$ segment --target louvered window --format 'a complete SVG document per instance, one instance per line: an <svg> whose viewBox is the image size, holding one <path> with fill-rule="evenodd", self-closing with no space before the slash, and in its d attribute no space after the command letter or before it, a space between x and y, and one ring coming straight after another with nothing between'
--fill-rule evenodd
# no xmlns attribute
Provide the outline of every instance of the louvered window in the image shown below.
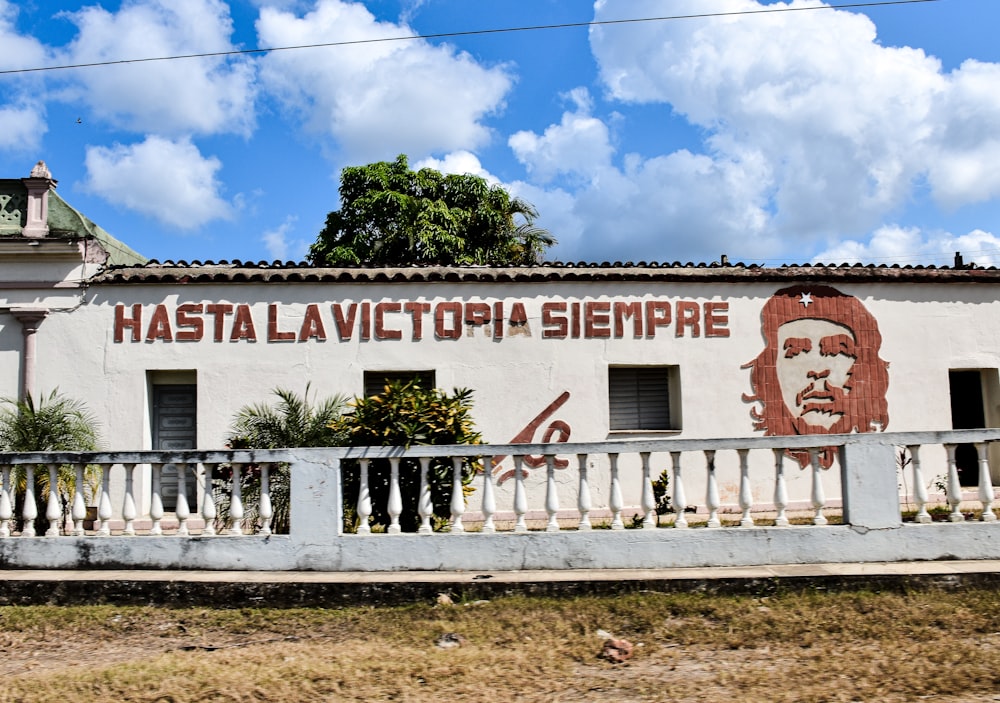
<svg viewBox="0 0 1000 703"><path fill-rule="evenodd" d="M417 381L422 388L430 389L435 387L435 373L432 369L425 371L365 371L364 376L364 388L365 396L372 396L382 393L387 383L392 382L400 382Z"/></svg>
<svg viewBox="0 0 1000 703"><path fill-rule="evenodd" d="M610 430L615 431L662 430L680 429L672 423L670 381L672 367L661 366L657 367L609 367L609 390Z"/></svg>

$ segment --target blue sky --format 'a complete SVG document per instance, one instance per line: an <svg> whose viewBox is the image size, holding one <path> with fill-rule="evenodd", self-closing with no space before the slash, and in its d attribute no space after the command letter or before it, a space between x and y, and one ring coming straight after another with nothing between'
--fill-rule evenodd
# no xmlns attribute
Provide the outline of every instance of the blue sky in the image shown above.
<svg viewBox="0 0 1000 703"><path fill-rule="evenodd" d="M548 258L563 261L706 261L783 262L950 263L955 250L979 264L1000 265L1000 47L998 0L942 0L917 4L743 15L375 43L237 56L0 75L0 177L25 177L38 159L46 160L66 201L146 256L162 260L299 260L337 202L340 168L406 154L412 165L483 174L532 202L559 243ZM824 6L817 0L596 0L106 0L99 4L58 0L0 0L0 70L243 49L605 20Z"/></svg>

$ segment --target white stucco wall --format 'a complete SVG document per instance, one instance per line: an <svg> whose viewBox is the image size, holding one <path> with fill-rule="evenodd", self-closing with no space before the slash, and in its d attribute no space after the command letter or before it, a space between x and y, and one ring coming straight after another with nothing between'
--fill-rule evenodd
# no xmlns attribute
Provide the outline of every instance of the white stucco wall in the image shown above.
<svg viewBox="0 0 1000 703"><path fill-rule="evenodd" d="M570 396L530 439L539 443L549 422L560 420L571 426L573 442L597 441L622 436L608 431L608 365L669 365L679 367L682 427L675 436L689 438L756 436L743 394L752 391L746 364L762 350L761 311L768 298L785 284L720 282L413 282L393 283L266 283L94 285L85 292L85 304L70 312L52 312L38 330L37 388L44 393L55 387L67 395L83 399L101 420L108 450L150 448L149 373L193 370L198 385L198 446L204 449L221 447L232 416L245 404L270 401L276 385L302 392L308 381L316 394L362 394L364 371L435 370L438 386L474 388L475 418L486 442L510 442L544 408L568 391ZM996 284L835 283L840 292L857 297L877 321L882 337L881 358L889 362L888 429L896 431L951 429L948 369L995 369L1000 367L1000 306ZM627 319L622 338L545 338L557 325L542 320L543 303L668 301L675 321L637 339ZM407 302L430 303L432 312L423 316L423 339L413 340L413 316L403 311L385 314L385 329L401 331L402 339L360 339L360 306L349 341L339 339L332 304ZM528 321L524 327L503 326L503 339L496 338L494 325L464 326L460 339L438 339L435 334L434 305L453 302L502 304L507 317L522 302ZM222 341L216 341L213 314L188 315L204 321L201 341L177 341L178 332L194 333L194 326L178 327L177 307L186 304L246 304L250 309L258 341L230 340L235 315L222 316ZM0 354L5 359L0 384L9 396L17 386L20 331L10 315L0 314ZM308 306L316 304L327 340L268 341L269 304L277 304L277 331L298 335ZM728 454L719 456L722 503L735 504L738 493L738 458ZM695 303L701 317L698 337L689 326L677 337L677 301ZM606 459L592 456L595 509L607 505ZM127 324L120 330L123 341L115 341L116 305L131 320L135 303L142 306L137 342ZM807 499L808 472L789 469L791 499ZM696 454L683 457L696 475L688 502L700 505L701 460ZM163 306L173 341L166 341L163 326L149 334L157 305ZM706 336L705 303L716 304L716 336ZM575 471L559 472L570 502ZM654 472L667 467L668 455L654 457ZM639 500L631 481L625 499L632 506ZM838 495L836 472L830 472L829 495ZM533 490L544 490L543 472L536 471ZM1000 393L987 394L991 407L1000 401ZM508 499L501 487L500 504Z"/></svg>

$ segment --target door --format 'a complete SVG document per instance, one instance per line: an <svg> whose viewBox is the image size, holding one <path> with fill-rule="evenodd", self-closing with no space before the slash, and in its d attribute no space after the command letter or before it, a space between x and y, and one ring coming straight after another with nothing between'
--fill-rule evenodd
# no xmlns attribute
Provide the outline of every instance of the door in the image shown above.
<svg viewBox="0 0 1000 703"><path fill-rule="evenodd" d="M152 437L154 449L168 450L195 449L197 445L197 385L153 385ZM162 467L161 480L161 496L165 512L176 510L178 490L177 481L177 465L167 464ZM191 466L185 472L187 501L190 508L193 512L197 505L197 484Z"/></svg>

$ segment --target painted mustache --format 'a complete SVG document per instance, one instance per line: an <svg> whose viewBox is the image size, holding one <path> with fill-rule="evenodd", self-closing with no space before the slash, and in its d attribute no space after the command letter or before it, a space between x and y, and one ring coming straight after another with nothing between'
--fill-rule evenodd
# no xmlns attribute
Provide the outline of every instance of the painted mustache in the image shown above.
<svg viewBox="0 0 1000 703"><path fill-rule="evenodd" d="M836 386L829 386L825 380L820 388L813 385L803 389L796 394L796 406L802 408L800 414L812 411L823 412L831 414L843 414L847 390Z"/></svg>

